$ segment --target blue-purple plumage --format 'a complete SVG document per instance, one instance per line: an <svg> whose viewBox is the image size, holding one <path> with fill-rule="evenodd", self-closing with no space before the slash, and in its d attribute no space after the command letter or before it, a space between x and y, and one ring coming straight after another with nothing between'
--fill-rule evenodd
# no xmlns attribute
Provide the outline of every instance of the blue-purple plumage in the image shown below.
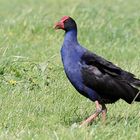
<svg viewBox="0 0 140 140"><path fill-rule="evenodd" d="M97 95L94 90L84 85L82 77L82 71L83 64L81 63L81 59L84 54L86 51L86 49L80 46L80 45L77 40L77 31L75 30L71 30L65 34L64 42L61 49L61 54L62 60L64 67L65 72L68 78L72 84L76 89L77 90L83 95L88 98L89 98L94 101L97 99Z"/></svg>

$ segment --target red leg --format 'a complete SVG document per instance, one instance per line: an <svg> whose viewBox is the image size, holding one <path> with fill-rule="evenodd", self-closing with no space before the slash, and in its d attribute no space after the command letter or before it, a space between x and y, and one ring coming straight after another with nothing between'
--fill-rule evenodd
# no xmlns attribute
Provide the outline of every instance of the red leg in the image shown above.
<svg viewBox="0 0 140 140"><path fill-rule="evenodd" d="M83 126L90 123L91 122L102 112L102 105L100 105L98 101L95 101L96 108L96 112L88 118L82 122L80 126Z"/></svg>

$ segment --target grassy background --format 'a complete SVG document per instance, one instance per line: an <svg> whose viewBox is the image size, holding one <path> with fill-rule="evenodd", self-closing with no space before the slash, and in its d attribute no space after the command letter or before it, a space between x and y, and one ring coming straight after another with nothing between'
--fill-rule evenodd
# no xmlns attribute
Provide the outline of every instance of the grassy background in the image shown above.
<svg viewBox="0 0 140 140"><path fill-rule="evenodd" d="M140 104L137 103L130 105L121 100L116 103L111 105L107 105L108 109L108 113L107 124L104 126L98 118L91 126L84 128L75 128L73 124L78 123L95 111L95 108L92 102L78 94L68 81L64 73L59 52L63 39L63 31L56 32L52 28L55 22L59 20L64 15L70 15L77 21L79 32L79 42L84 46L125 69L132 72L140 78L140 5L139 0L129 0L125 1L121 0L110 0L106 1L102 0L84 0L71 0L67 1L63 0L55 1L57 0L0 0L0 78L0 139L24 139L26 140L31 139L64 140L103 140L119 140L140 140Z"/></svg>

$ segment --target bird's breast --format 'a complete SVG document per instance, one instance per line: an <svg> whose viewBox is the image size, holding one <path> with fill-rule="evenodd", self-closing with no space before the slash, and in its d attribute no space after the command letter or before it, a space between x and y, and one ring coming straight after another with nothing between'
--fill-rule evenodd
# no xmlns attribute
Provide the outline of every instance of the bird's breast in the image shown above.
<svg viewBox="0 0 140 140"><path fill-rule="evenodd" d="M82 84L82 78L81 73L80 62L77 60L72 61L74 60L68 60L68 58L66 62L64 59L63 63L65 72L69 80L73 85L75 87L79 89L80 88L81 90L82 86L81 88Z"/></svg>
<svg viewBox="0 0 140 140"><path fill-rule="evenodd" d="M79 46L78 45L70 46L64 44L61 50L61 55L64 68L66 74L69 80L72 84L77 90L81 90L83 85L82 83L83 83L82 79L81 66L80 64L81 60L81 56L83 52L82 53L82 48Z"/></svg>

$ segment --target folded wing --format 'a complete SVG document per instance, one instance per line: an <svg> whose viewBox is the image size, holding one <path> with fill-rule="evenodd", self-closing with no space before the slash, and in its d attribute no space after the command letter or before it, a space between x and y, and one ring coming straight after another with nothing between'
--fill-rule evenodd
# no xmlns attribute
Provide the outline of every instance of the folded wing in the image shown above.
<svg viewBox="0 0 140 140"><path fill-rule="evenodd" d="M133 99L139 90L133 86L138 86L139 79L136 79L134 75L128 72L123 70L112 63L100 57L95 54L88 51L84 53L81 59L82 67L81 73L82 71L82 77L85 85L95 90L100 96L104 103L112 103L121 98L125 100L126 102L131 103ZM137 81L137 85L136 83Z"/></svg>

